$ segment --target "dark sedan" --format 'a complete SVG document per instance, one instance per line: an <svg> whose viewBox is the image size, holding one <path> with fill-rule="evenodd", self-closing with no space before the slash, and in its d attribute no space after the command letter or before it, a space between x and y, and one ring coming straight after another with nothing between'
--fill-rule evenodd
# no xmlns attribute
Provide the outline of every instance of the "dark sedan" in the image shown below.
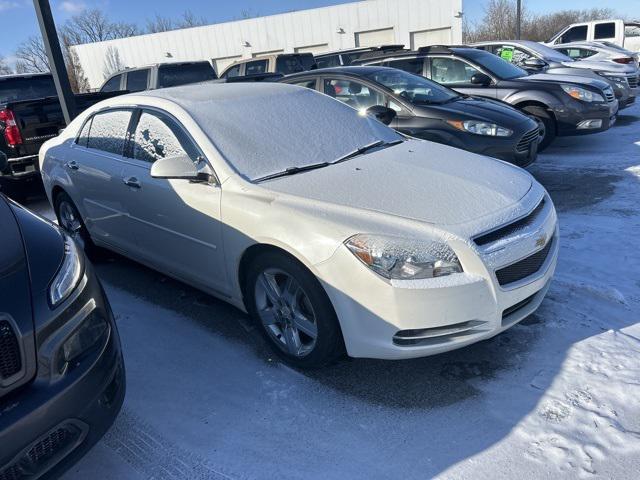
<svg viewBox="0 0 640 480"><path fill-rule="evenodd" d="M396 115L389 115L389 125L404 134L449 145L469 151L494 157L522 166L528 165L536 159L539 136L539 128L537 122L506 104L496 101L465 96L423 77L392 68L351 66L316 70L287 76L281 82L312 88L334 97L363 112L372 107L392 109Z"/></svg>
<svg viewBox="0 0 640 480"><path fill-rule="evenodd" d="M0 195L0 356L0 479L26 479L58 476L77 460L100 439L113 422L122 405L125 389L125 376L119 338L113 316L101 286L80 248L56 226Z"/></svg>

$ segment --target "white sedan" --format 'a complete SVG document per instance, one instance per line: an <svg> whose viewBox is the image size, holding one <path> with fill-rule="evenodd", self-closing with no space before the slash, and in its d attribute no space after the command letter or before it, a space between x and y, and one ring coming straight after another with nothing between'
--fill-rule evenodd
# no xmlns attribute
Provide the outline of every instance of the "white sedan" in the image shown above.
<svg viewBox="0 0 640 480"><path fill-rule="evenodd" d="M525 171L505 163L446 146L402 136L376 120L313 90L282 84L202 84L126 95L99 103L76 118L60 136L45 143L39 154L45 189L61 224L87 247L106 247L225 300L250 313L277 351L289 362L304 367L322 366L345 352L352 357L395 359L419 357L454 349L494 336L531 314L541 304L554 271L558 249L557 213L544 188Z"/></svg>

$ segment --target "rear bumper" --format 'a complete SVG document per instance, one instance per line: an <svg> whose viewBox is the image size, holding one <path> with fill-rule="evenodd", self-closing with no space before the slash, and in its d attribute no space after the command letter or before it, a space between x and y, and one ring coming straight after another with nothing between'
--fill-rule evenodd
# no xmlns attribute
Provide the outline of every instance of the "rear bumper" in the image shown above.
<svg viewBox="0 0 640 480"><path fill-rule="evenodd" d="M81 315L102 315L109 326L107 337L103 345L97 346L78 359L66 373L55 379L47 371L52 367L39 358L38 374L32 383L0 399L0 411L5 411L0 418L0 477L31 471L34 475L24 478L36 478L45 473L56 476L65 471L92 447L110 427L120 410L125 395L125 373L119 338L112 313L97 278L88 270L83 290L76 298L70 299L73 319Z"/></svg>

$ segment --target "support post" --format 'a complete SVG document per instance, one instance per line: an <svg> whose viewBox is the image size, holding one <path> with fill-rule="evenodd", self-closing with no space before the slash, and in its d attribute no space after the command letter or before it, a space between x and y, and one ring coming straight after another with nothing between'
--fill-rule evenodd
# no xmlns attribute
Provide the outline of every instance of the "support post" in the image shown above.
<svg viewBox="0 0 640 480"><path fill-rule="evenodd" d="M50 69L52 74L65 121L67 125L76 117L76 106L75 97L72 91L68 77L65 64L49 2L49 0L33 0L36 13L45 49L48 57Z"/></svg>
<svg viewBox="0 0 640 480"><path fill-rule="evenodd" d="M516 39L519 40L521 39L521 16L522 4L521 0L517 0L516 7Z"/></svg>

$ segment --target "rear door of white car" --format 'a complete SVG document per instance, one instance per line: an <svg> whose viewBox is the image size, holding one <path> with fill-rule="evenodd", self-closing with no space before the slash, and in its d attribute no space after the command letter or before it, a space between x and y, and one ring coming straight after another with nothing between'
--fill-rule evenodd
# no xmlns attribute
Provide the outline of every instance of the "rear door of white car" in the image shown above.
<svg viewBox="0 0 640 480"><path fill-rule="evenodd" d="M95 113L87 122L83 128L80 136L71 149L69 160L66 164L73 184L71 194L73 199L81 208L85 222L93 237L126 253L136 249L136 241L132 233L127 210L123 202L123 195L126 191L122 179L125 140L132 114L132 109L111 109Z"/></svg>
<svg viewBox="0 0 640 480"><path fill-rule="evenodd" d="M127 185L126 200L135 233L140 247L139 254L149 263L161 270L195 284L204 286L224 293L229 290L222 252L220 210L221 190L219 186L179 179L172 180L152 178L150 172L153 162L162 158L186 155L195 163L202 159L202 152L183 127L172 117L164 112L154 109L144 109L136 112L137 121L132 131L130 144L127 150L128 161L123 173L123 180Z"/></svg>

